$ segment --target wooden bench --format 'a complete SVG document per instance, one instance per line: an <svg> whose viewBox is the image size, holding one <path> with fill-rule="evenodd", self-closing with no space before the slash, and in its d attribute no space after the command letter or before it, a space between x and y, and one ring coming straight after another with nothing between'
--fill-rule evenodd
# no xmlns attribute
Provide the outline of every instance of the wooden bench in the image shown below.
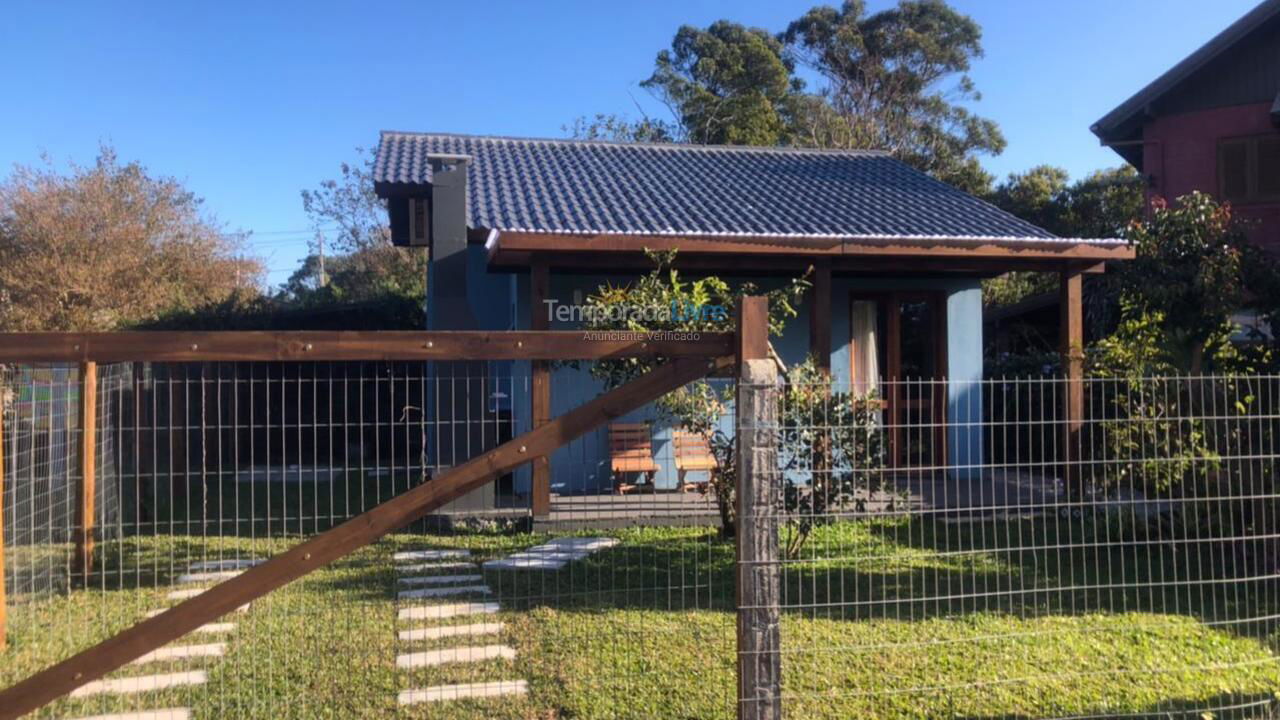
<svg viewBox="0 0 1280 720"><path fill-rule="evenodd" d="M636 490L637 484L623 482L623 476L630 474L642 474L652 490L655 473L660 469L652 457L652 445L651 430L648 423L614 423L609 426L611 469L617 491L624 494Z"/></svg>
<svg viewBox="0 0 1280 720"><path fill-rule="evenodd" d="M700 433L682 430L676 430L673 434L673 443L675 451L675 461L678 477L678 489L686 491L697 489L706 490L705 485L699 488L686 484L685 479L686 473L690 471L703 471L713 474L718 470L718 461L710 449L708 439Z"/></svg>

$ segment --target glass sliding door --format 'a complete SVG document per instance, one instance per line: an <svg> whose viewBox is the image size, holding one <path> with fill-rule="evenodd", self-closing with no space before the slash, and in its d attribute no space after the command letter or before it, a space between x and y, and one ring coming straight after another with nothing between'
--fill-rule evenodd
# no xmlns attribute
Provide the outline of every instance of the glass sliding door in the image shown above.
<svg viewBox="0 0 1280 720"><path fill-rule="evenodd" d="M851 391L858 395L876 394L883 403L890 464L894 467L924 468L941 466L946 462L945 431L946 403L945 371L946 365L946 339L944 295L932 292L887 292L871 294L855 293L850 299L850 365Z"/></svg>

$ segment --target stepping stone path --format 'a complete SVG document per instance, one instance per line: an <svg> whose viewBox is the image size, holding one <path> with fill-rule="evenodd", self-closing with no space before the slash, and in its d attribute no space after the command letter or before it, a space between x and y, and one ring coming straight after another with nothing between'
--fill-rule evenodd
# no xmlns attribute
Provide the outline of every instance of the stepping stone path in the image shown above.
<svg viewBox="0 0 1280 720"><path fill-rule="evenodd" d="M503 644L488 644L506 628L502 622L481 621L484 616L496 614L500 608L498 602L454 602L403 607L398 610L397 619L401 624L428 623L422 626L412 625L398 632L398 639L402 644L456 637L461 645L428 651L402 652L396 658L397 668L407 670L457 663L481 662L496 659L516 659L516 649ZM393 556L399 574L398 585L417 588L398 592L399 599L439 598L462 595L487 595L491 593L476 563L462 560L471 556L466 549L400 551ZM398 705L408 705L471 698L484 698L527 694L528 690L525 679L437 686L402 691L398 695ZM458 625L440 624L443 620L475 616L476 622Z"/></svg>
<svg viewBox="0 0 1280 720"><path fill-rule="evenodd" d="M112 678L93 681L73 691L71 697L85 697L102 694L122 695L143 693L175 687L203 685L209 679L205 670L191 671ZM143 666L156 663L223 657L227 649L227 642L174 645L157 649L131 662L129 666ZM247 558L198 562L189 566L186 573L179 576L178 583L185 584L218 582L235 576L264 560ZM191 714L188 708L165 708L85 717L78 720L190 720ZM232 622L215 622L198 627L192 634L224 634L234 632L236 624ZM207 588L201 587L172 591L165 596L169 601L179 602L202 593ZM164 612L169 608L156 608L145 613L144 618L152 618ZM238 607L236 612L246 612L249 605Z"/></svg>
<svg viewBox="0 0 1280 720"><path fill-rule="evenodd" d="M483 568L498 570L533 569L558 570L570 562L582 559L595 552L615 546L619 542L616 538L600 537L596 538L560 538L513 554L505 558L493 560L484 563Z"/></svg>

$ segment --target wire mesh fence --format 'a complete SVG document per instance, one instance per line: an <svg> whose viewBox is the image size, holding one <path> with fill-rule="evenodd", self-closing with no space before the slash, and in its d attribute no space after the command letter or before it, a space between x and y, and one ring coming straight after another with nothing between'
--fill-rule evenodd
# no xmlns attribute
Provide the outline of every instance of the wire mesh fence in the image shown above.
<svg viewBox="0 0 1280 720"><path fill-rule="evenodd" d="M71 551L76 525L76 492L83 471L78 461L83 434L79 414L80 376L76 366L41 365L37 366L0 366L0 412L4 412L4 434L0 437L7 480L2 500L4 546L7 550L4 579L10 594L39 595L67 590L71 577ZM120 419L115 410L131 383L129 366L117 366L100 375L99 386L104 401L96 412L96 473L106 481L95 488L95 507L104 538L119 531L122 510L117 429Z"/></svg>
<svg viewBox="0 0 1280 720"><path fill-rule="evenodd" d="M915 381L881 384L872 395L853 395L837 384L792 382L776 390L778 470L773 502L744 520L778 527L780 588L770 607L780 624L781 683L772 688L748 688L741 700L771 695L789 717L1272 717L1279 677L1276 629L1280 553L1276 477L1280 377L1163 377L1159 378L1005 379L970 383ZM1063 400L1071 390L1083 394L1083 416L1068 417Z"/></svg>
<svg viewBox="0 0 1280 720"><path fill-rule="evenodd" d="M679 714L692 701L653 682L665 674L684 679L702 671L704 652L721 673L732 673L732 546L720 540L716 495L709 487L719 462L706 439L683 437L669 412L651 406L561 446L551 457L553 498L548 514L532 517L530 470L519 468L408 528L233 612L44 708L41 717L88 717L116 713L160 713L144 717L532 717L549 707L578 708L580 716L625 716L640 697L653 715ZM93 563L83 571L74 562L75 513L62 518L56 538L11 533L12 500L53 476L70 507L79 486L79 439L67 438L57 466L11 462L12 448L30 445L11 403L3 424L6 447L6 565L10 578L29 572L29 553L57 547L58 593L31 593L23 583L9 582L9 645L0 675L3 687L206 590L529 429L529 363L153 363L100 368L97 489L119 498L111 515L101 503L93 531ZM557 383L557 415L601 391L584 374ZM60 404L75 416L79 378L74 368L62 370ZM732 688L722 684L692 706L732 711ZM700 638L697 653L667 665L664 648ZM25 394L33 376L19 367L6 384ZM714 396L725 397L731 382L719 380ZM732 427L731 407L716 422ZM617 446L627 427L635 443Z"/></svg>
<svg viewBox="0 0 1280 720"><path fill-rule="evenodd" d="M1280 377L1094 378L1074 385L1058 378L882 382L854 387L797 374L764 388L771 412L747 422L736 414L742 388L732 378L702 381L565 444L552 454L549 511L533 515L531 470L523 466L413 525L246 605L45 708L42 717L152 712L148 717L729 718L757 698L776 699L788 717L1267 717L1275 705L1277 588L1276 434L1280 427ZM527 362L114 364L99 370L96 541L89 570L76 572L74 513L31 513L29 497L57 496L73 507L77 478L76 370L10 366L4 379L5 545L10 637L0 675L3 687L193 596L530 429L531 368ZM552 379L555 416L597 395L601 388L585 371L559 367ZM766 482L773 501L739 505L741 453L769 446L774 464L751 471ZM777 618L778 644L744 648L735 619L754 610ZM778 683L744 688L737 671L744 658L777 661ZM776 554L743 561L735 544L767 526ZM744 568L774 579L742 603ZM1074 386L1083 396L1083 416L1067 417L1064 398ZM38 567L56 568L60 583L32 583Z"/></svg>

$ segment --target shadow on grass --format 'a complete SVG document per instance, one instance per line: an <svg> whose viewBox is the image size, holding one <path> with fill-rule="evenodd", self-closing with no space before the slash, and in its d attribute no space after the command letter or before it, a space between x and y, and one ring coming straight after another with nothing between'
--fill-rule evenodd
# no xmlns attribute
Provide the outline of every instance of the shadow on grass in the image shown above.
<svg viewBox="0 0 1280 720"><path fill-rule="evenodd" d="M1225 542L1110 539L1105 528L1093 528L1076 520L992 520L957 523L928 515L825 525L817 529L796 558L783 561L781 596L784 612L811 618L855 620L920 620L980 613L1004 614L1024 618L1138 612L1188 616L1236 634L1258 638L1274 632L1273 623L1259 620L1277 612L1272 574L1255 574L1231 562L1232 550ZM555 570L487 571L486 578L503 605L515 608L692 610L697 609L734 610L734 547L707 528L623 531L621 544Z"/></svg>
<svg viewBox="0 0 1280 720"><path fill-rule="evenodd" d="M1274 694L1260 693L1222 693L1197 701L1173 700L1160 702L1157 706L1120 716L1128 720L1203 720L1207 717L1213 720L1273 720L1280 717L1280 704ZM1018 714L999 714L995 715L963 715L956 720L1037 720L1037 716Z"/></svg>

